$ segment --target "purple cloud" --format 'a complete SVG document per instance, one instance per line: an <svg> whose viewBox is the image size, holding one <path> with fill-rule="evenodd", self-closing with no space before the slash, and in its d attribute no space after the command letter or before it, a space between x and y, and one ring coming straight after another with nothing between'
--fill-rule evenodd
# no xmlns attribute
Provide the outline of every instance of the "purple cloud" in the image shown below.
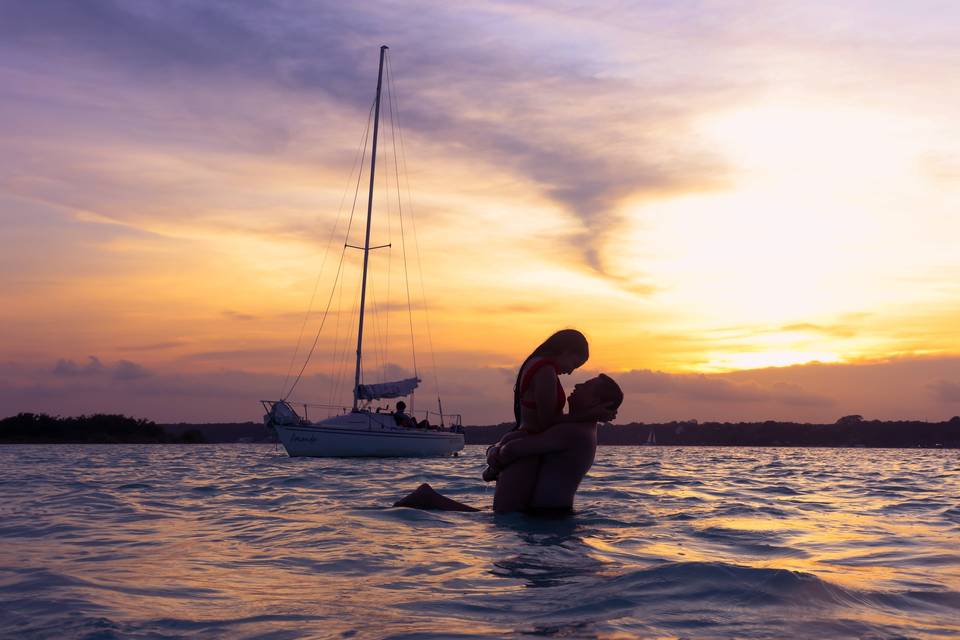
<svg viewBox="0 0 960 640"><path fill-rule="evenodd" d="M928 384L928 388L932 393L936 401L943 403L960 403L960 384L945 380L941 380Z"/></svg>
<svg viewBox="0 0 960 640"><path fill-rule="evenodd" d="M766 387L753 382L741 383L731 381L718 374L674 374L645 370L633 370L622 374L617 374L617 378L626 393L653 394L665 394L698 402L729 403L755 403L770 402L782 404L812 406L823 405L832 403L830 398L807 391L798 385L778 381Z"/></svg>
<svg viewBox="0 0 960 640"><path fill-rule="evenodd" d="M524 12L478 7L459 12L427 4L420 12L401 5L346 5L329 1L300 5L292 13L284 3L124 3L101 0L36 2L8 2L0 29L0 45L16 66L45 70L45 93L58 83L69 88L84 80L75 71L89 72L105 92L141 106L112 116L104 103L71 109L77 96L65 88L61 108L88 118L87 124L136 140L148 136L154 144L183 144L190 148L212 144L281 155L308 132L297 130L304 118L290 117L288 95L324 97L364 115L371 103L377 46L388 37L398 58L396 82L403 97L403 125L434 140L451 155L468 156L491 166L506 167L529 180L579 222L582 229L568 239L586 264L603 272L600 248L615 219L613 209L624 196L715 185L725 172L720 162L701 149L683 149L676 136L695 110L696 101L678 99L695 92L702 100L722 91L711 78L690 76L673 89L600 74L606 49L597 50L592 34L567 33L564 47L553 46L550 28L532 38L514 38L509 34L539 30ZM229 107L204 108L203 90L219 84L240 93ZM243 97L277 102L246 113ZM187 102L191 105L188 119L173 117ZM76 177L68 181L89 183L98 176ZM325 159L339 166L343 159L335 154ZM123 184L110 187L114 202ZM74 194L70 205L92 196ZM648 292L651 288L634 284L635 292ZM240 133L222 135L234 126Z"/></svg>
<svg viewBox="0 0 960 640"><path fill-rule="evenodd" d="M843 415L859 413L882 419L945 419L956 413L949 408L960 400L960 358L914 359L869 364L833 365L816 364L719 374L689 375L643 370L610 373L622 386L627 396L618 421L662 421L693 418L701 420L760 420L773 419L831 423ZM146 377L142 365L102 362L98 359L79 365L63 359L60 369L0 361L0 416L29 411L70 415L95 412L120 412L168 422L256 420L260 419L258 400L278 397L284 382L284 375L244 370L230 362L215 371L192 369L200 363L178 363L179 370L155 368ZM507 367L457 367L443 364L438 372L444 410L462 413L467 424L489 424L509 420L515 368ZM295 401L348 403L352 376L343 381L309 371L297 388ZM423 381L416 403L417 409L436 409L436 386L432 370L420 370ZM596 372L578 370L571 380L563 379L568 393L576 381L586 379ZM386 377L407 377L411 371L388 363ZM378 380L382 372L381 368L367 371L371 381ZM330 396L336 387L341 394Z"/></svg>
<svg viewBox="0 0 960 640"><path fill-rule="evenodd" d="M119 381L125 381L141 379L150 377L152 374L148 369L134 362L126 360L120 360L112 369L112 378Z"/></svg>
<svg viewBox="0 0 960 640"><path fill-rule="evenodd" d="M53 370L53 375L64 377L91 376L103 375L108 370L96 356L88 356L88 362L80 366L72 360L66 359L59 359L56 364Z"/></svg>
<svg viewBox="0 0 960 640"><path fill-rule="evenodd" d="M52 374L56 377L67 378L108 378L118 381L127 381L145 378L152 375L148 369L137 363L123 359L112 365L105 365L97 356L88 356L88 362L80 365L69 359L59 359L52 370Z"/></svg>

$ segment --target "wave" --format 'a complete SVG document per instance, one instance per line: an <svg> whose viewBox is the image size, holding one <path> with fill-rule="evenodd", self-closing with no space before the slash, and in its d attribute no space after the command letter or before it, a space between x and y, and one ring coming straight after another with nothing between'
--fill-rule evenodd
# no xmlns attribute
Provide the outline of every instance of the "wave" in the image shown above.
<svg viewBox="0 0 960 640"><path fill-rule="evenodd" d="M753 555L776 556L808 557L810 554L801 548L788 546L784 540L783 532L743 530L720 527L710 527L699 529L692 533L694 537L702 539L708 542L730 547L736 552Z"/></svg>
<svg viewBox="0 0 960 640"><path fill-rule="evenodd" d="M960 470L953 461L902 451L777 450L601 449L595 469L583 482L573 517L553 520L490 513L492 486L478 482L483 447L469 448L463 458L442 460L308 460L287 458L269 446L149 447L111 446L0 449L0 477L5 499L0 508L0 540L5 558L0 573L0 636L87 638L206 637L499 637L529 634L563 637L670 636L701 637L940 637L960 634L960 557L952 541L960 532ZM478 513L445 513L389 508L393 502L424 480L453 498L488 509Z"/></svg>

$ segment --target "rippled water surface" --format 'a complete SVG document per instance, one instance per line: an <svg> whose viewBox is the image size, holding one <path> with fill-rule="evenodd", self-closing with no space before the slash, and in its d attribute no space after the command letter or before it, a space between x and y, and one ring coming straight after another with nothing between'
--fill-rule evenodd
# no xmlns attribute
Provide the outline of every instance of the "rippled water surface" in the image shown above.
<svg viewBox="0 0 960 640"><path fill-rule="evenodd" d="M423 481L460 500L489 508L492 488L478 481L483 448L470 446L461 458L434 460L291 459L271 445L169 446L0 446L0 636L34 638L305 638L392 638L540 636L575 637L938 637L960 636L960 452L953 450L603 448L578 496L577 515L559 521L476 513L423 512L386 506Z"/></svg>

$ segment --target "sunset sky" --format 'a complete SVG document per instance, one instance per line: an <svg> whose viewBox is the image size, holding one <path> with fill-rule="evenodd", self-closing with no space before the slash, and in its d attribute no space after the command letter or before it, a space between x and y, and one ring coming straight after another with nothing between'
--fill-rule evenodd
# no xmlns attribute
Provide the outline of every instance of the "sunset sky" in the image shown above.
<svg viewBox="0 0 960 640"><path fill-rule="evenodd" d="M308 306L317 289L302 341L311 342L331 290L356 177L351 171L373 98L379 45L388 44L410 188L401 192L422 408L441 388L445 409L461 412L467 425L508 420L515 367L556 328L576 327L591 339L591 360L572 380L603 370L621 380L628 397L617 421L781 419L830 422L842 415L943 420L960 412L960 4L951 2L387 3L13 1L0 4L0 416L25 411L64 414L120 412L165 422L260 420L259 399L277 397L291 367ZM368 327L367 381L412 372L390 129L386 126L372 243L394 245L373 255L373 303L380 312ZM317 349L294 398L344 402L351 388L341 383L360 254L351 252ZM360 204L350 241L362 242L359 225Z"/></svg>

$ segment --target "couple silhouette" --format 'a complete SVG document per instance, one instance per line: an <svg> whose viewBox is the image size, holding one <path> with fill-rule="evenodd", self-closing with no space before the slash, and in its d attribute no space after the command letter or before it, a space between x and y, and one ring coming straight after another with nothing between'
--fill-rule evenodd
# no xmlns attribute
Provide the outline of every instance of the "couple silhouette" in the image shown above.
<svg viewBox="0 0 960 640"><path fill-rule="evenodd" d="M598 422L612 420L623 400L622 390L613 379L603 373L576 385L568 398L558 376L569 374L583 365L589 358L588 342L581 332L571 329L555 332L531 353L519 368L514 389L514 412L516 427L487 450L487 466L483 473L483 480L496 482L492 509L498 513L523 512L536 515L556 515L572 513L576 491L593 463L596 451ZM400 507L456 511L480 510L442 495L425 483L393 505Z"/></svg>

